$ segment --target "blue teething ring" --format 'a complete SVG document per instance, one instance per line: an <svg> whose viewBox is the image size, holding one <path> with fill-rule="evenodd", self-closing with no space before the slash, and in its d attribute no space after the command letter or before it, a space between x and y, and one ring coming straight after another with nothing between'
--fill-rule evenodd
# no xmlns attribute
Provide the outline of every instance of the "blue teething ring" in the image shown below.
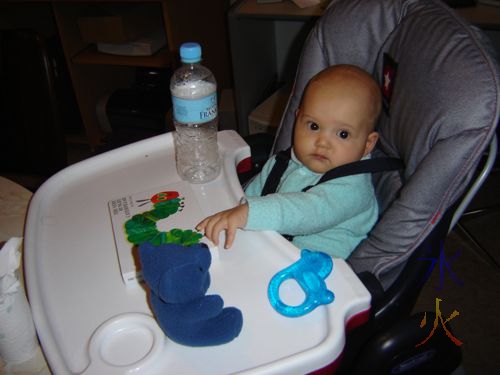
<svg viewBox="0 0 500 375"><path fill-rule="evenodd" d="M333 268L332 258L327 254L320 252L315 252L305 249L301 250L301 258L290 266L277 273L271 280L268 287L268 297L271 304L276 311L285 316L292 317L298 317L306 314L310 312L320 305L333 302L334 298L334 293L327 289L325 281L326 277L330 274ZM279 294L279 289L284 281L294 278L307 296L301 305L295 306L287 305L281 301Z"/></svg>

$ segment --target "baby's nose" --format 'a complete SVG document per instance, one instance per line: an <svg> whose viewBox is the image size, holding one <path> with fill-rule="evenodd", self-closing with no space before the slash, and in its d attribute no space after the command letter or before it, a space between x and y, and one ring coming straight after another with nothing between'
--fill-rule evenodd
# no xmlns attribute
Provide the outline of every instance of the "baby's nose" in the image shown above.
<svg viewBox="0 0 500 375"><path fill-rule="evenodd" d="M328 147L330 144L329 138L327 136L323 135L319 135L316 139L316 145L320 147Z"/></svg>

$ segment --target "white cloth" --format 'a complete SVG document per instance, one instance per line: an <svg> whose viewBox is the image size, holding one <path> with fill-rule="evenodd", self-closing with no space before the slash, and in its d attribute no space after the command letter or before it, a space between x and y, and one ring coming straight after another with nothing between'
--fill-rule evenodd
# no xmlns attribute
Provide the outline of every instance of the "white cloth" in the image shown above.
<svg viewBox="0 0 500 375"><path fill-rule="evenodd" d="M33 194L29 190L18 184L4 177L0 176L0 242L7 241L13 237L23 237L24 225L27 211L30 200ZM50 375L51 373L48 367L42 352L38 346L34 356L25 362L6 365L1 357L0 360L0 374L5 375ZM19 276L20 284L24 287L22 272L22 267L19 267Z"/></svg>

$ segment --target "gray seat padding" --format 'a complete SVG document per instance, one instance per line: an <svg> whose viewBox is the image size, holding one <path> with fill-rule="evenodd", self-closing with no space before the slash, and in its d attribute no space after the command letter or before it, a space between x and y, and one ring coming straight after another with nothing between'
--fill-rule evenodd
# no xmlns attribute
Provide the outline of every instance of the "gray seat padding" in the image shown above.
<svg viewBox="0 0 500 375"><path fill-rule="evenodd" d="M406 166L402 178L397 172L373 176L382 215L369 236L357 248L348 260L356 272L371 271L386 289L399 274L407 259L440 220L443 214L464 192L471 179L485 149L492 138L499 117L499 69L490 45L481 32L460 17L450 8L438 0L333 0L310 34L303 49L292 94L275 141L273 153L291 145L295 112L306 84L312 76L327 66L344 63L358 65L372 74L382 86L388 83L392 90L378 123L380 139L373 157L385 155L402 159ZM384 75L385 61L395 62L390 66L396 72L389 83Z"/></svg>

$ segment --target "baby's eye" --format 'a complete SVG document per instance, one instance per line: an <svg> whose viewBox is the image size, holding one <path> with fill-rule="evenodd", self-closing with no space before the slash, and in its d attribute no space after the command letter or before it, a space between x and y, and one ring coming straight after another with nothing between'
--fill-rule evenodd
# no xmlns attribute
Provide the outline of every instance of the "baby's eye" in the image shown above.
<svg viewBox="0 0 500 375"><path fill-rule="evenodd" d="M313 131L315 131L319 130L319 126L318 124L314 122L311 122L307 125L309 125L309 129Z"/></svg>
<svg viewBox="0 0 500 375"><path fill-rule="evenodd" d="M347 139L349 136L350 135L348 131L344 130L339 130L341 131L337 132L337 136L338 136L343 139Z"/></svg>

